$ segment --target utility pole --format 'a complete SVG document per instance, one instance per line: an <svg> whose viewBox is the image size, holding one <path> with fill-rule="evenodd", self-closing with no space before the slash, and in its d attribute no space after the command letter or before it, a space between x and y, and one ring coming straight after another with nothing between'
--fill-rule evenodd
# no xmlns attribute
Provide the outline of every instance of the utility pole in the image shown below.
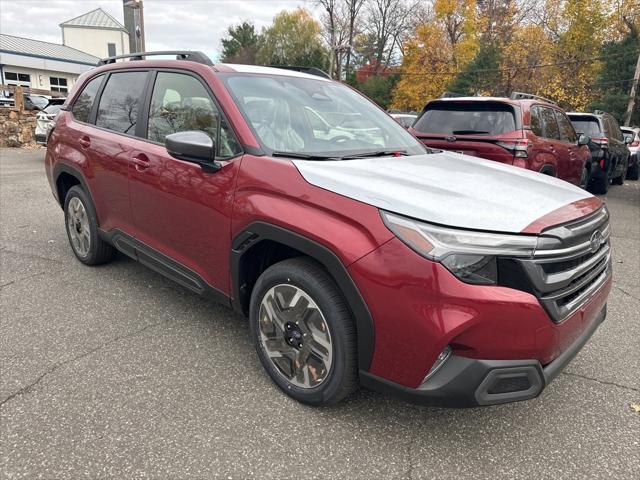
<svg viewBox="0 0 640 480"><path fill-rule="evenodd" d="M640 51L638 57L638 58L634 75L634 80L633 78L631 89L629 101L625 117L624 126L630 126L631 120L632 115L635 104L635 98L638 87L638 84L640 80Z"/></svg>

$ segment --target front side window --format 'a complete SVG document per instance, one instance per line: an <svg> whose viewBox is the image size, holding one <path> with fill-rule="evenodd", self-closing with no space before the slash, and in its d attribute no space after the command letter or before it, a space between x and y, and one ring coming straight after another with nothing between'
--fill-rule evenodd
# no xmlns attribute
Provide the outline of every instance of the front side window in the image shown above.
<svg viewBox="0 0 640 480"><path fill-rule="evenodd" d="M76 99L72 108L72 113L75 119L82 122L89 122L92 106L103 79L103 75L101 75L89 81Z"/></svg>
<svg viewBox="0 0 640 480"><path fill-rule="evenodd" d="M542 136L548 139L560 140L560 134L558 124L553 109L547 108L541 108L542 132Z"/></svg>
<svg viewBox="0 0 640 480"><path fill-rule="evenodd" d="M573 127L571 123L563 113L558 111L555 111L557 121L560 133L560 137L562 141L568 142L575 143L577 140L575 132Z"/></svg>
<svg viewBox="0 0 640 480"><path fill-rule="evenodd" d="M401 151L410 155L425 153L424 147L400 125L368 100L344 85L320 79L282 75L250 74L222 74L222 78L246 120L264 146L274 152L327 157L372 154L383 151Z"/></svg>
<svg viewBox="0 0 640 480"><path fill-rule="evenodd" d="M95 125L120 133L134 135L140 106L147 77L147 72L124 72L111 74L101 96Z"/></svg>
<svg viewBox="0 0 640 480"><path fill-rule="evenodd" d="M241 152L240 146L228 125L219 112L210 95L201 82L192 76L178 73L159 72L156 78L150 106L147 135L149 140L160 143L164 143L165 137L173 133L192 130L205 132L217 141L218 157L232 157Z"/></svg>
<svg viewBox="0 0 640 480"><path fill-rule="evenodd" d="M419 132L452 135L496 135L516 130L515 112L512 106L500 102L474 101L463 101L459 102L449 101L439 101L428 105L422 115L416 122L413 128Z"/></svg>

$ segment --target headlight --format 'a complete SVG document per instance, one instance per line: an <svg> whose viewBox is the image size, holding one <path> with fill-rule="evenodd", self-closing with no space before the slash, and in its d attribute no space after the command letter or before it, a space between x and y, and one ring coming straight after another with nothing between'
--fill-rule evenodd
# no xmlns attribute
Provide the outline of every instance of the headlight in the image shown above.
<svg viewBox="0 0 640 480"><path fill-rule="evenodd" d="M497 267L496 256L529 257L533 255L537 242L537 236L501 234L449 228L429 224L386 212L382 211L382 218L389 229L400 239L419 254L431 260L439 261L456 276L467 283L484 284L495 284L497 280Z"/></svg>

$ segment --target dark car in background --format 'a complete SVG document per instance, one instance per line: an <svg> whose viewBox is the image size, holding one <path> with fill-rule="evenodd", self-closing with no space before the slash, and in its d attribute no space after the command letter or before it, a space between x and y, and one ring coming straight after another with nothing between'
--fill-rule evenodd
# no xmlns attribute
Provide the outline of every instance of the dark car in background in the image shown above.
<svg viewBox="0 0 640 480"><path fill-rule="evenodd" d="M592 167L589 185L589 190L595 193L603 194L607 193L610 184L623 185L626 174L630 153L626 145L624 137L616 119L611 114L597 110L593 113L579 112L573 112L567 113L576 131L590 137L589 148L591 155L591 163Z"/></svg>
<svg viewBox="0 0 640 480"><path fill-rule="evenodd" d="M484 158L554 176L585 188L588 182L590 172L588 138L577 135L571 123L562 109L548 100L528 94L514 93L511 98L495 97L458 97L437 99L428 103L410 130L415 135L428 147L455 151L460 153Z"/></svg>
<svg viewBox="0 0 640 480"><path fill-rule="evenodd" d="M639 157L638 153L640 149L640 128L621 127L623 135L630 151L629 164L626 178L632 180L638 180L639 176Z"/></svg>

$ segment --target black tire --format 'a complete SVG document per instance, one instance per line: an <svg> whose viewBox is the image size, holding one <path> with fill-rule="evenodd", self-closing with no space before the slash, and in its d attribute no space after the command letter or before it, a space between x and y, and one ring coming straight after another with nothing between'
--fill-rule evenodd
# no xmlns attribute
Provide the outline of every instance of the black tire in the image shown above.
<svg viewBox="0 0 640 480"><path fill-rule="evenodd" d="M625 162L624 169L623 167L622 172L619 176L612 179L612 183L616 185L623 185L627 171L628 167L628 162L629 162L628 158Z"/></svg>
<svg viewBox="0 0 640 480"><path fill-rule="evenodd" d="M356 331L354 321L342 295L332 278L319 264L307 257L300 257L279 262L268 268L258 279L252 291L250 305L250 324L252 338L261 363L274 382L289 396L303 403L316 406L335 404L351 394L358 386L357 350ZM261 339L261 328L259 324L260 308L264 298L272 288L281 285L292 286L300 289L310 297L320 310L330 333L332 361L326 377L320 384L312 387L301 387L294 384L281 373L268 355Z"/></svg>
<svg viewBox="0 0 640 480"><path fill-rule="evenodd" d="M77 185L70 188L65 198L64 208L65 220L65 226L70 245L77 259L87 265L99 265L112 261L116 254L116 249L111 245L99 238L97 217L94 206L89 196L80 186ZM70 230L70 204L74 198L77 198L84 207L88 221L89 237L89 245L86 253L79 251L78 247L74 244Z"/></svg>
<svg viewBox="0 0 640 480"><path fill-rule="evenodd" d="M609 169L605 172L600 171L597 175L592 175L590 181L590 185L588 189L591 193L598 194L607 194L609 188L610 182L610 166Z"/></svg>
<svg viewBox="0 0 640 480"><path fill-rule="evenodd" d="M639 178L639 160L636 155L636 157L635 158L631 158L632 164L628 169L627 171L626 178L630 180L638 180Z"/></svg>
<svg viewBox="0 0 640 480"><path fill-rule="evenodd" d="M588 187L590 182L591 176L591 166L588 162L584 167L580 184L580 188L587 190Z"/></svg>

